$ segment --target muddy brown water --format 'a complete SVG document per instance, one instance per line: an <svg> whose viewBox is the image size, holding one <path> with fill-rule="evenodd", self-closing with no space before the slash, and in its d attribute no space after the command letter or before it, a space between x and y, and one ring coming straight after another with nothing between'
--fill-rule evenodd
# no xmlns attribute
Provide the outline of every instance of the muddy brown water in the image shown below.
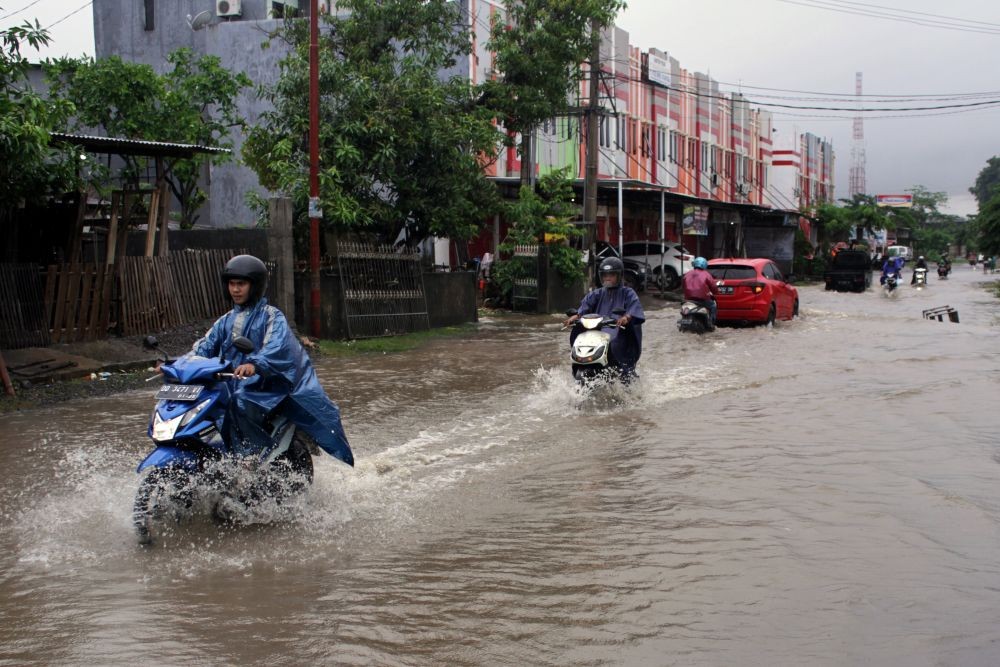
<svg viewBox="0 0 1000 667"><path fill-rule="evenodd" d="M129 521L137 463L149 448L145 433L154 388L0 417L0 665L222 664L843 665L1000 665L1000 302L978 286L984 276L962 265L949 280L887 300L876 288L864 294L831 294L815 286L801 286L802 318L773 328L727 329L700 338L676 332L676 306L649 312L639 388L631 394L582 396L569 380L566 339L555 318L487 318L467 337L436 341L412 353L322 360L320 378L340 403L359 465L353 471L328 457L317 460L316 482L291 521L231 528L198 519L178 526L154 549L137 548ZM947 304L959 309L961 324L923 320L921 310Z"/></svg>

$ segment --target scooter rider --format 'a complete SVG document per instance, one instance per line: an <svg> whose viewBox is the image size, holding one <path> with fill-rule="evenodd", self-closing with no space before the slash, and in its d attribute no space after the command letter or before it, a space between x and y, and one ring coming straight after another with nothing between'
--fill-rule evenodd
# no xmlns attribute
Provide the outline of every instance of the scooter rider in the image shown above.
<svg viewBox="0 0 1000 667"><path fill-rule="evenodd" d="M880 279L880 284L884 285L888 276L894 275L898 281L900 275L902 270L903 260L901 257L889 257L887 256L882 266L882 275Z"/></svg>
<svg viewBox="0 0 1000 667"><path fill-rule="evenodd" d="M576 313L565 320L564 326L569 327L584 315L594 313L607 317L613 317L615 310L625 310L624 314L616 319L620 332L611 342L611 354L621 366L623 374L627 377L635 374L635 367L641 355L642 325L645 320L644 311L637 295L633 289L623 284L624 265L618 257L611 257L601 260L599 267L599 275L603 286L585 295ZM571 334L571 344L578 334L577 328Z"/></svg>
<svg viewBox="0 0 1000 667"><path fill-rule="evenodd" d="M206 357L218 356L231 360L235 367L234 374L239 380L223 430L233 449L244 455L253 455L267 450L272 443L264 425L267 416L278 409L313 439L320 448L349 465L353 465L353 455L342 426L339 408L328 398L319 382L308 355L290 328L283 312L269 304L264 296L268 275L267 268L261 260L251 255L237 255L227 263L222 273L222 281L233 304L232 310L220 317L202 339L195 343L190 354ZM233 339L244 335L254 343L254 351L246 355L234 347Z"/></svg>
<svg viewBox="0 0 1000 667"><path fill-rule="evenodd" d="M922 268L926 271L928 267L925 258L921 254L918 258L914 266L914 270L911 279L911 285L915 284L916 278L916 269ZM925 274L925 281L926 279L926 272Z"/></svg>
<svg viewBox="0 0 1000 667"><path fill-rule="evenodd" d="M704 257L696 257L692 262L692 269L685 273L682 278L683 288L683 297L685 301L692 301L707 307L710 312L712 325L715 326L717 317L717 304L714 297L719 291L715 280L707 270L708 264Z"/></svg>

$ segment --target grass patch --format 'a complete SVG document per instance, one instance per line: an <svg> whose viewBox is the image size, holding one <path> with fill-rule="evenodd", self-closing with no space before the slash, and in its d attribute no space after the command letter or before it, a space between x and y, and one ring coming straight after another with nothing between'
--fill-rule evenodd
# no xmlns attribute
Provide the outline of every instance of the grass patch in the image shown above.
<svg viewBox="0 0 1000 667"><path fill-rule="evenodd" d="M376 338L351 340L347 341L320 340L318 344L320 352L325 355L340 356L359 354L383 354L405 352L416 348L430 340L462 335L472 331L476 328L473 322L457 326L445 327L399 335Z"/></svg>

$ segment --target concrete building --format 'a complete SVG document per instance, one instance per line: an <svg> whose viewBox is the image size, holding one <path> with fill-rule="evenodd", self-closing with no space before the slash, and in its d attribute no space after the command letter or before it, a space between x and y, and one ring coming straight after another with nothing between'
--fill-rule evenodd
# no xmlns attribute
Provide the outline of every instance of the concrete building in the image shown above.
<svg viewBox="0 0 1000 667"><path fill-rule="evenodd" d="M214 55L220 58L222 66L235 72L244 72L257 84L273 84L279 76L278 62L288 53L277 41L266 50L261 47L268 34L278 29L284 12L297 8L294 0L101 0L94 0L93 9L96 58L116 55L124 59L151 65L159 72L165 71L167 54L184 46L199 54ZM246 192L253 191L264 193L255 174L248 168L236 162L207 168L203 177L208 200L202 210L199 225L217 227L252 226L255 222L253 214L245 202ZM252 125L268 107L250 91L245 91L238 102L241 113ZM238 160L244 137L234 134L234 155Z"/></svg>
<svg viewBox="0 0 1000 667"><path fill-rule="evenodd" d="M603 32L601 49L602 107L600 134L598 236L613 243L643 239L683 239L703 255L744 253L746 228L794 225L800 205L833 197L832 145L810 134L790 138L794 155L782 153L776 172L772 148L775 138L770 112L752 107L739 93L724 92L708 74L687 70L669 53L653 48L644 51L630 44L628 32L614 26ZM288 53L279 41L262 50L267 34L277 29L285 12L307 10L307 0L94 0L93 8L97 57L116 55L163 69L166 55L180 46L219 57L224 67L245 73L258 84L274 84L279 74L278 62ZM201 224L220 227L253 224L253 215L244 202L247 191L263 191L252 171L236 163L205 170L205 184L209 197ZM541 124L536 130L534 172L536 176L568 166L582 192L585 156L581 114L571 113ZM459 0L472 35L472 53L447 74L459 74L475 84L497 75L494 56L486 49L492 18L504 10L498 0ZM511 147L487 168L487 175L501 184L516 185L522 167L517 151ZM266 109L265 103L248 90L238 102L242 113L252 125ZM587 81L568 102L577 109L587 103ZM473 254L489 249L499 235L495 233L472 250ZM237 157L243 137L235 137ZM699 221L684 228L684 219Z"/></svg>

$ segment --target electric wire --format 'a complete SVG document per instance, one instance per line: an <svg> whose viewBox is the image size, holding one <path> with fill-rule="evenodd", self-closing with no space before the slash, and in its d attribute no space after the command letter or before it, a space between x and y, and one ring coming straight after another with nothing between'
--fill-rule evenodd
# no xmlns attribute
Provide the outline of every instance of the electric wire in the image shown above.
<svg viewBox="0 0 1000 667"><path fill-rule="evenodd" d="M970 23L964 25L929 19L922 19L915 16L909 16L865 9L857 9L836 3L836 0L777 0L779 2L839 13L882 19L928 27L964 32L992 35L1000 35L1000 27L993 29L984 27L980 28ZM898 12L902 10L890 10Z"/></svg>
<svg viewBox="0 0 1000 667"><path fill-rule="evenodd" d="M89 1L75 10L66 15L45 27L46 30L50 29L76 14L85 9L93 4L93 0Z"/></svg>
<svg viewBox="0 0 1000 667"><path fill-rule="evenodd" d="M10 12L0 17L0 21L5 20L10 17L20 13L24 11L41 2L41 0L35 0L27 5L19 9Z"/></svg>

